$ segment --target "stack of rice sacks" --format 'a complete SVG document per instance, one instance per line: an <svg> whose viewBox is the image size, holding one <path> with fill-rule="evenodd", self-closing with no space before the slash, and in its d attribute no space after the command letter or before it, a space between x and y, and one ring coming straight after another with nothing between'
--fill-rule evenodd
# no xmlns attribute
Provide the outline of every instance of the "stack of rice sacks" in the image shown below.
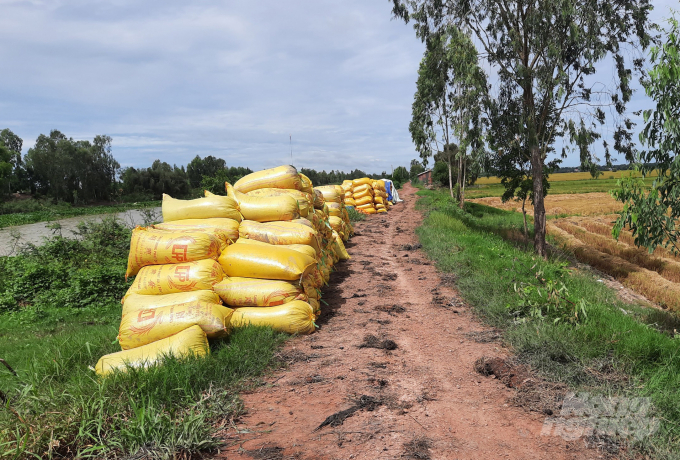
<svg viewBox="0 0 680 460"><path fill-rule="evenodd" d="M209 350L207 339L224 337L230 332L233 310L223 306L219 297L212 289L214 285L222 281L225 275L218 259L227 247L238 239L238 228L242 218L236 201L228 197L214 195L194 200L176 200L164 194L162 207L164 223L145 228L138 227L133 231L126 277L136 276L124 298L118 338L123 351L103 356L96 365L95 371L103 376L117 370L125 370L127 366L140 367L157 362L164 355L207 354Z"/></svg>
<svg viewBox="0 0 680 460"><path fill-rule="evenodd" d="M345 204L345 193L342 187L337 185L329 185L323 186L315 187L315 191L321 192L323 196L329 216L329 222L333 230L345 243L353 233L353 229L350 222L348 213Z"/></svg>
<svg viewBox="0 0 680 460"><path fill-rule="evenodd" d="M390 204L388 200L388 195L386 191L385 184L384 180L374 180L372 184L374 195L373 202L377 213L383 213L388 211Z"/></svg>
<svg viewBox="0 0 680 460"><path fill-rule="evenodd" d="M239 227L239 239L221 254L219 261L226 275L225 279L214 286L214 290L227 305L235 309L230 322L234 326L251 324L267 326L290 333L312 333L315 329L314 321L320 313L321 287L328 281L332 265L347 253L334 240L323 197L316 193L310 180L291 166L282 166L247 175L232 185L226 183L227 195L235 199L244 218Z"/></svg>
<svg viewBox="0 0 680 460"><path fill-rule="evenodd" d="M374 200L373 180L369 178L361 178L352 180L352 188L353 200L358 211L367 214L375 214L377 211L375 207Z"/></svg>
<svg viewBox="0 0 680 460"><path fill-rule="evenodd" d="M353 195L353 180L344 180L341 186L344 192L344 199L345 205L349 207L349 206L354 207L356 206Z"/></svg>

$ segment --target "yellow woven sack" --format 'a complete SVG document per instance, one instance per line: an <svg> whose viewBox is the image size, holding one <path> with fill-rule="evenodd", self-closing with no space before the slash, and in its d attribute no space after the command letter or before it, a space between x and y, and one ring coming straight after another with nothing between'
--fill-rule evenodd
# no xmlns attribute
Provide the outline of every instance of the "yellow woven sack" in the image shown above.
<svg viewBox="0 0 680 460"><path fill-rule="evenodd" d="M376 213L386 213L387 211L387 210L383 208L381 209L376 209Z"/></svg>
<svg viewBox="0 0 680 460"><path fill-rule="evenodd" d="M365 204L357 205L357 209L363 210L371 208L375 208L373 201L370 202Z"/></svg>
<svg viewBox="0 0 680 460"><path fill-rule="evenodd" d="M131 294L159 295L198 290L211 289L212 285L224 279L224 273L219 263L211 259L177 264L147 266L140 270L125 297Z"/></svg>
<svg viewBox="0 0 680 460"><path fill-rule="evenodd" d="M187 219L155 224L152 228L161 230L179 232L202 232L215 235L220 242L221 250L238 239L239 235L238 232L239 222L233 219L227 218L210 218L206 219Z"/></svg>
<svg viewBox="0 0 680 460"><path fill-rule="evenodd" d="M353 181L353 185L355 188L355 190L357 186L364 185L371 185L373 180L366 177L364 178L354 179Z"/></svg>
<svg viewBox="0 0 680 460"><path fill-rule="evenodd" d="M374 202L377 206L377 204L384 205L385 199L379 196L375 196L377 197L374 197Z"/></svg>
<svg viewBox="0 0 680 460"><path fill-rule="evenodd" d="M375 208L372 206L370 207L359 210L362 212L366 214L374 214L377 212Z"/></svg>
<svg viewBox="0 0 680 460"><path fill-rule="evenodd" d="M380 180L376 180L372 182L372 187L375 189L382 190L380 191L385 191L385 185L384 181Z"/></svg>
<svg viewBox="0 0 680 460"><path fill-rule="evenodd" d="M295 250L275 245L265 247L257 245L237 244L228 247L221 255L219 261L225 273L229 276L252 278L287 280L291 281L300 280L307 271L317 263L315 259Z"/></svg>
<svg viewBox="0 0 680 460"><path fill-rule="evenodd" d="M301 217L298 202L295 198L289 195L272 196L268 197L258 196L252 196L236 191L229 183L225 183L227 194L236 200L244 219L261 222L280 221L287 221Z"/></svg>
<svg viewBox="0 0 680 460"><path fill-rule="evenodd" d="M318 209L322 208L325 203L325 200L322 193L318 190L314 190L314 209Z"/></svg>
<svg viewBox="0 0 680 460"><path fill-rule="evenodd" d="M344 180L341 186L345 192L347 191L351 191L351 190L353 187L353 181L351 180Z"/></svg>
<svg viewBox="0 0 680 460"><path fill-rule="evenodd" d="M126 350L139 347L173 335L194 325L200 326L208 338L219 338L228 335L230 328L230 320L233 310L218 304L206 302L193 302L182 304L172 305L130 312L122 317L119 329L118 339L122 349Z"/></svg>
<svg viewBox="0 0 680 460"><path fill-rule="evenodd" d="M294 300L306 300L307 296L300 284L282 280L272 280L236 277L230 277L215 285L213 289L226 304L233 307L260 307L275 306L284 304Z"/></svg>
<svg viewBox="0 0 680 460"><path fill-rule="evenodd" d="M329 218L329 222L333 230L334 230L339 234L343 234L345 228L343 220L340 217L332 216L330 217Z"/></svg>
<svg viewBox="0 0 680 460"><path fill-rule="evenodd" d="M191 219L224 218L230 218L240 222L242 218L238 208L236 201L229 197L214 195L207 197L190 200L183 200L175 199L164 193L162 203L162 213L164 222Z"/></svg>
<svg viewBox="0 0 680 460"><path fill-rule="evenodd" d="M218 239L210 234L198 232L171 232L137 227L132 234L126 274L126 279L137 274L141 268L150 265L156 265L187 262L205 259L217 259L221 249L221 245Z"/></svg>
<svg viewBox="0 0 680 460"><path fill-rule="evenodd" d="M310 217L297 219L290 221L290 223L303 225L313 230L315 229L315 226L310 219L311 215Z"/></svg>
<svg viewBox="0 0 680 460"><path fill-rule="evenodd" d="M307 301L312 308L315 318L317 320L321 313L321 306L320 301L316 299L311 298Z"/></svg>
<svg viewBox="0 0 680 460"><path fill-rule="evenodd" d="M122 351L106 355L100 358L95 367L96 373L103 376L109 375L115 371L126 371L128 366L136 368L147 367L161 362L166 356L171 355L178 357L182 357L190 355L204 355L210 352L206 335L199 326L194 325L174 335L131 350Z"/></svg>
<svg viewBox="0 0 680 460"><path fill-rule="evenodd" d="M373 203L373 198L371 195L367 195L360 198L355 198L354 200L356 204L356 206L360 207L360 206Z"/></svg>
<svg viewBox="0 0 680 460"><path fill-rule="evenodd" d="M249 174L240 179L234 184L234 188L238 191L243 193L247 193L253 190L265 188L273 188L301 190L302 186L301 180L296 168L292 166L285 165L274 168L267 169Z"/></svg>
<svg viewBox="0 0 680 460"><path fill-rule="evenodd" d="M341 260L348 260L351 258L347 251L341 238L339 234L334 231L334 237L333 248L337 257Z"/></svg>
<svg viewBox="0 0 680 460"><path fill-rule="evenodd" d="M352 198L347 198L345 201L346 206L356 206L356 203L354 199Z"/></svg>
<svg viewBox="0 0 680 460"><path fill-rule="evenodd" d="M315 329L314 321L315 317L313 309L307 302L296 300L284 304L279 306L267 307L244 307L235 309L234 313L231 320L232 326L237 327L250 325L271 327L274 330L291 334L311 334Z"/></svg>
<svg viewBox="0 0 680 460"><path fill-rule="evenodd" d="M343 215L343 211L345 210L345 206L343 203L339 203L331 202L333 203L328 203L328 211L330 216L335 216L342 217Z"/></svg>
<svg viewBox="0 0 680 460"><path fill-rule="evenodd" d="M319 255L316 250L312 247L308 245L302 244L291 244L287 245L278 245L276 246L288 248L302 253L312 258L316 259ZM247 244L265 246L273 246L269 243L263 242L246 238L242 238L238 240L237 244Z"/></svg>
<svg viewBox="0 0 680 460"><path fill-rule="evenodd" d="M376 210L383 209L385 209L385 205L383 204L375 204L375 206Z"/></svg>
<svg viewBox="0 0 680 460"><path fill-rule="evenodd" d="M344 196L344 191L341 187L332 185L325 186L315 187L315 190L321 191L327 204L329 202L334 202L341 203ZM340 191L337 189L340 188Z"/></svg>
<svg viewBox="0 0 680 460"><path fill-rule="evenodd" d="M286 196L290 196L297 200L300 216L305 217L310 213L313 208L314 200L314 194L302 191L290 189L264 188L262 189L258 189L247 193L248 196L255 197L267 197Z"/></svg>
<svg viewBox="0 0 680 460"><path fill-rule="evenodd" d="M264 242L275 245L300 244L311 246L317 253L320 253L320 247L317 236L317 232L313 229L296 220L289 222L279 222L261 223L250 221L243 221L239 229L240 238L245 238Z"/></svg>
<svg viewBox="0 0 680 460"><path fill-rule="evenodd" d="M301 173L299 173L301 184L301 190L308 193L313 193L313 184L311 180L305 175Z"/></svg>
<svg viewBox="0 0 680 460"><path fill-rule="evenodd" d="M161 295L153 295L131 294L123 299L123 305L122 314L124 315L130 312L148 309L152 309L172 305L202 302L217 303L221 302L219 296L210 290L199 290L195 291L183 292Z"/></svg>
<svg viewBox="0 0 680 460"><path fill-rule="evenodd" d="M356 199L357 196L363 196L368 193L372 195L374 194L374 190L373 189L370 185L366 184L362 185L353 187L353 195Z"/></svg>

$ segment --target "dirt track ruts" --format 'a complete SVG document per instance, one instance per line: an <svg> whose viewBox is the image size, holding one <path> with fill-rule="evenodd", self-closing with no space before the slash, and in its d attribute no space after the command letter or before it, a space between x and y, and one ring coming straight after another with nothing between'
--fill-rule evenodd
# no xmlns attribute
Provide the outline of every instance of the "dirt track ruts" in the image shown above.
<svg viewBox="0 0 680 460"><path fill-rule="evenodd" d="M415 208L415 189L406 184L402 194L404 202L394 206L387 215L374 215L354 226L358 234L346 245L353 259L339 265L324 293L325 305L317 334L290 339L283 350L291 365L270 376L263 386L242 396L247 411L224 436L225 447L219 458L294 459L396 459L400 458L439 459L568 459L601 458L596 451L587 449L582 441L568 441L556 436L540 436L545 415L513 406L509 401L515 392L496 379L479 375L474 369L475 360L483 356L509 356L498 341L479 343L471 338L470 333L489 330L472 317L472 313L449 283L445 284L421 250L407 247L418 243L414 231L422 221L422 215ZM393 340L398 348L392 350L370 347L382 345L384 340ZM328 417L342 411L349 414L342 424Z"/></svg>

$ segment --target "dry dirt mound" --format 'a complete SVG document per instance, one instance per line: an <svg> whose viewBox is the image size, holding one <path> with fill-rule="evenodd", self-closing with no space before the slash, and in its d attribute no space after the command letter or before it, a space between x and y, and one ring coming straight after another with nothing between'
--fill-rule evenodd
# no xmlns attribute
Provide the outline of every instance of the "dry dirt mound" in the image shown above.
<svg viewBox="0 0 680 460"><path fill-rule="evenodd" d="M358 235L347 245L353 259L340 265L324 295L327 302L317 334L291 339L283 353L291 357L288 368L273 374L265 385L243 396L246 412L223 437L227 448L219 455L223 458L312 459L442 459L455 458L568 459L599 458L598 452L584 449L584 443L539 435L549 407L543 408L540 393L535 404L522 407L517 398L519 390L510 388L506 383L526 382L529 376L507 376L501 361L493 361L478 374L474 364L484 357L511 358L499 341L500 334L476 322L469 308L451 286L452 275L441 277L419 248L414 231L423 218L414 208L415 190L407 185L401 195L406 201L392 208L387 215L375 215L356 225Z"/></svg>

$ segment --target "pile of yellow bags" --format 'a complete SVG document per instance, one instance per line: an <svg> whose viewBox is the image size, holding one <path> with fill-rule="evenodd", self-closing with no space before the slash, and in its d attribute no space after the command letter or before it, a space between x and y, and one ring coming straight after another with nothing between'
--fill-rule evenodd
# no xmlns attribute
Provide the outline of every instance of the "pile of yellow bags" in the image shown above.
<svg viewBox="0 0 680 460"><path fill-rule="evenodd" d="M391 204L388 200L388 195L386 191L385 184L384 180L373 180L372 185L374 194L373 201L377 213L387 212Z"/></svg>
<svg viewBox="0 0 680 460"><path fill-rule="evenodd" d="M291 166L283 166L246 175L233 185L225 184L227 196L215 195L205 191L205 197L193 200L179 200L163 195L163 223L146 228L138 227L133 232L126 277L136 277L123 300L122 316L118 338L123 351L102 357L94 369L102 376L129 366L138 367L154 364L168 354L177 356L209 354L208 339L227 336L232 327L250 324L268 326L282 332L308 334L315 330L315 320L320 312L321 288L328 282L333 264L349 258L343 243L353 232L344 203L344 191L338 186L314 188L310 180Z"/></svg>
<svg viewBox="0 0 680 460"><path fill-rule="evenodd" d="M346 203L354 206L360 212L367 214L373 214L386 212L389 208L390 204L388 200L384 181L380 180L373 180L366 177L343 182L342 188L344 193Z"/></svg>
<svg viewBox="0 0 680 460"><path fill-rule="evenodd" d="M329 185L325 186L315 187L315 191L321 193L325 202L325 207L322 207L323 212L327 213L329 222L333 230L339 235L342 240L346 242L353 232L348 213L345 206L345 193L342 187L337 185Z"/></svg>
<svg viewBox="0 0 680 460"><path fill-rule="evenodd" d="M314 188L310 180L291 166L283 166L246 175L233 185L226 184L227 194L238 202L244 219L240 224L238 241L223 252L219 260L228 277L214 287L224 303L236 309L231 321L234 326L246 324L264 325L290 333L312 333L315 328L314 321L320 313L321 288L329 279L331 268L338 260L348 258L341 235L334 235L331 219L331 212L323 192ZM340 210L341 233L348 238L352 231L347 214L346 223ZM295 209L291 213L284 200L292 200ZM272 215L273 210L279 212L278 216Z"/></svg>

